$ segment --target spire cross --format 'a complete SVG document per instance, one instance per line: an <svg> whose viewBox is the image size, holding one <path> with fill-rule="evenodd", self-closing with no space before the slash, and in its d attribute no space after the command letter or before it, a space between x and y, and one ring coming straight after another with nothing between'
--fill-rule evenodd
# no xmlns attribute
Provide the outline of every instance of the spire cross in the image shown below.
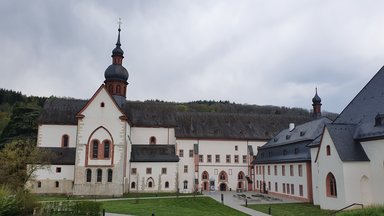
<svg viewBox="0 0 384 216"><path fill-rule="evenodd" d="M119 24L119 30L120 30L122 22L121 20L122 20L120 17L117 23Z"/></svg>

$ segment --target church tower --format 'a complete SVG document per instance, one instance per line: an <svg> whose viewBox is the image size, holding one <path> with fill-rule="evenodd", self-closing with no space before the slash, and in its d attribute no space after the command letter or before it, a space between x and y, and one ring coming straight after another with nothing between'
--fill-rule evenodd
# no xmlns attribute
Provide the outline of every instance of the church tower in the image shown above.
<svg viewBox="0 0 384 216"><path fill-rule="evenodd" d="M120 36L120 23L119 25L118 32L118 36L116 46L112 52L112 64L106 69L104 74L105 78L104 82L106 87L109 92L114 98L117 104L121 107L123 106L126 100L126 93L128 82L127 82L129 75L127 69L122 66L122 63L124 51L121 49Z"/></svg>
<svg viewBox="0 0 384 216"><path fill-rule="evenodd" d="M312 113L314 118L318 118L321 117L321 108L322 104L321 103L321 98L318 96L317 91L317 87L316 90L315 95L312 100L313 104L312 103L313 109L313 113Z"/></svg>

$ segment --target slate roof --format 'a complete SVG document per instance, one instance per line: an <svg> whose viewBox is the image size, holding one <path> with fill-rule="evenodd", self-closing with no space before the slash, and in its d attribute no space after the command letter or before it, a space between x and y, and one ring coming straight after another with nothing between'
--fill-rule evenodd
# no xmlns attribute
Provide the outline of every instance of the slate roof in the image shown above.
<svg viewBox="0 0 384 216"><path fill-rule="evenodd" d="M331 137L336 149L339 156L342 161L369 161L369 160L365 152L360 143L354 138L354 134L357 126L352 124L333 124L325 125Z"/></svg>
<svg viewBox="0 0 384 216"><path fill-rule="evenodd" d="M318 145L323 129L326 124L331 123L331 120L325 117L296 126L292 131L287 128L271 139L264 145L258 148L258 151L255 160L251 163L256 164L275 163L292 162L311 161L310 150L310 145Z"/></svg>
<svg viewBox="0 0 384 216"><path fill-rule="evenodd" d="M276 115L260 114L232 113L194 112L178 112L177 106L173 106L167 103L149 102L127 101L122 110L129 119L131 126L142 127L168 127L175 128L175 133L177 138L209 138L232 139L265 140L269 139L291 122L296 122L300 124L310 120L309 116ZM41 124L77 125L76 115L86 104L88 100L82 100L63 98L49 98L46 102L42 113L38 121Z"/></svg>
<svg viewBox="0 0 384 216"><path fill-rule="evenodd" d="M52 147L38 147L40 148L47 151L52 152L53 154L51 161L50 161L52 165L75 165L76 149L77 148L70 148Z"/></svg>
<svg viewBox="0 0 384 216"><path fill-rule="evenodd" d="M157 144L155 145L132 145L131 156L130 162L178 162L180 158L176 155L175 150L175 145L161 145Z"/></svg>

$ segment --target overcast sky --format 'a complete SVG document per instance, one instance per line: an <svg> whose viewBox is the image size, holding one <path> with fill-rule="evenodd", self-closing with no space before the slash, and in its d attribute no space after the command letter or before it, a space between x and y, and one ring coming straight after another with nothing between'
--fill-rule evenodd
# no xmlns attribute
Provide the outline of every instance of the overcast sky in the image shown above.
<svg viewBox="0 0 384 216"><path fill-rule="evenodd" d="M303 1L275 0L264 1L250 0L183 1L179 0L137 1L74 1L5 0L0 2L0 87L20 91L27 95L71 97L85 99L90 98L104 80L104 71L111 63L111 52L117 40L118 17L122 18L121 42L125 57L123 64L129 72L127 100L155 99L184 102L196 100L227 100L237 103L294 107L310 109L316 86L323 103L323 111L340 112L384 64L384 1L320 0Z"/></svg>

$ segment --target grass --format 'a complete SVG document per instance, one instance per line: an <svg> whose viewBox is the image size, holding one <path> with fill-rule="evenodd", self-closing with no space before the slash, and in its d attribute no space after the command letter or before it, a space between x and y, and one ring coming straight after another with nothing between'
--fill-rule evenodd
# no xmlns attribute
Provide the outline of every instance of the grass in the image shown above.
<svg viewBox="0 0 384 216"><path fill-rule="evenodd" d="M325 216L329 215L332 211L326 210L321 210L319 207L312 204L306 203L290 203L286 204L262 204L248 205L248 207L258 211L263 212L268 214L268 210L270 206L271 208L271 212L273 216Z"/></svg>
<svg viewBox="0 0 384 216"><path fill-rule="evenodd" d="M225 206L214 200L208 197L195 197L185 198L182 197L178 198L170 198L150 199L146 199L138 200L138 204L135 200L107 201L103 202L103 207L107 212L125 214L131 214L139 216L142 215L150 215L153 213L157 216L163 216L161 215L172 216L186 215L195 216L205 215L216 216L242 216L247 215L229 207Z"/></svg>
<svg viewBox="0 0 384 216"><path fill-rule="evenodd" d="M336 215L338 216L383 216L384 214L384 206L371 206L363 209L359 209L346 211L341 212Z"/></svg>
<svg viewBox="0 0 384 216"><path fill-rule="evenodd" d="M127 198L146 197L162 197L173 196L177 196L177 193L128 193L123 195L123 197ZM197 195L195 196L201 195L200 193L192 194L194 193L179 193L178 196L186 196Z"/></svg>

